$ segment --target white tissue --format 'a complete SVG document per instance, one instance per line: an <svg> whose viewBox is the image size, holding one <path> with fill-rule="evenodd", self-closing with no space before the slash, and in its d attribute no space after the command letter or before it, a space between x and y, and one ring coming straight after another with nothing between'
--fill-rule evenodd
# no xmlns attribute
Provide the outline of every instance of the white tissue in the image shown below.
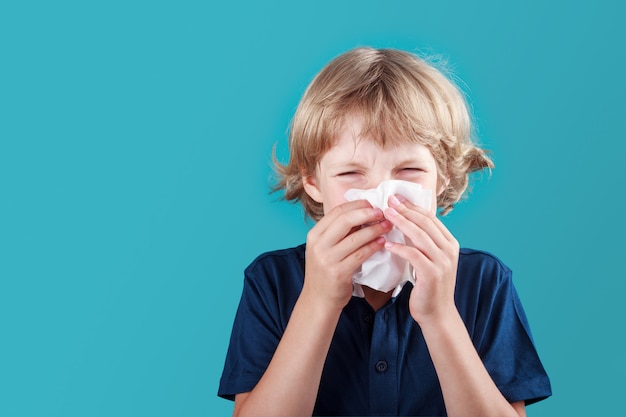
<svg viewBox="0 0 626 417"><path fill-rule="evenodd" d="M361 268L353 274L353 296L364 297L362 286L364 285L379 291L387 292L393 290L393 297L399 294L404 284L408 281L414 282L413 272L409 262L395 255L383 248L374 254L362 264ZM343 196L349 201L365 199L374 207L384 210L388 207L388 200L390 196L397 194L401 195L414 204L426 209L430 209L431 201L431 191L423 189L420 184L398 180L382 181L375 189L362 190L358 189L349 189ZM386 240L403 244L406 242L404 234L394 226L384 237Z"/></svg>

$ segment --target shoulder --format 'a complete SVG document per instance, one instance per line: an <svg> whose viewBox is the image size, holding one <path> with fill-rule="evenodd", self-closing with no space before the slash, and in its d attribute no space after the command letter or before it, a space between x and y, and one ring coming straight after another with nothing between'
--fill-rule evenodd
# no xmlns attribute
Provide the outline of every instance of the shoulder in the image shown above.
<svg viewBox="0 0 626 417"><path fill-rule="evenodd" d="M459 270L466 270L475 271L479 270L485 273L491 273L509 275L511 274L511 270L504 262L494 255L486 251L467 248L461 248L459 254Z"/></svg>
<svg viewBox="0 0 626 417"><path fill-rule="evenodd" d="M249 285L261 285L265 287L273 288L296 289L301 288L304 277L305 245L303 244L295 247L267 252L260 255L245 269L245 282Z"/></svg>
<svg viewBox="0 0 626 417"><path fill-rule="evenodd" d="M260 271L268 268L273 269L279 269L302 265L304 264L305 254L305 244L303 244L295 247L266 252L260 255L246 268L246 272Z"/></svg>
<svg viewBox="0 0 626 417"><path fill-rule="evenodd" d="M466 248L461 248L459 255L459 259L457 275L457 285L458 291L467 295L470 293L475 295L480 294L484 295L498 290L503 284L508 285L511 281L512 273L510 268L497 257L489 252Z"/></svg>

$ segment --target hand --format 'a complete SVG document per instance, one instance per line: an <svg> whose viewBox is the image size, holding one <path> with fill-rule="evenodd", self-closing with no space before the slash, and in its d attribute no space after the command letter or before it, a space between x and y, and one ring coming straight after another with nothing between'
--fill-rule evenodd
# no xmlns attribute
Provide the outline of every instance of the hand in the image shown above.
<svg viewBox="0 0 626 417"><path fill-rule="evenodd" d="M390 222L384 219L382 210L373 208L366 200L358 200L339 205L326 214L309 232L307 237L305 278L303 292L328 307L340 311L349 301L353 291L352 280L352 275L366 259L382 248L385 242L381 235L389 231L392 226Z"/></svg>
<svg viewBox="0 0 626 417"><path fill-rule="evenodd" d="M410 296L409 306L412 317L420 324L424 324L428 322L444 320L452 314L458 314L454 301L454 293L459 253L459 243L441 222L435 214L411 203L400 195L389 197L389 207L384 214L405 236L408 240L405 245L392 242L385 243L386 249L408 261L414 269L416 281Z"/></svg>

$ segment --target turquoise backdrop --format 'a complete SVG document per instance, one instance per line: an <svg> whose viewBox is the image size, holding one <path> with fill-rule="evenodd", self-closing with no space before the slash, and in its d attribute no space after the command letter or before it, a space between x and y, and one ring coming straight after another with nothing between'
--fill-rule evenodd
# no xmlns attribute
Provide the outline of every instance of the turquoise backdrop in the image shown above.
<svg viewBox="0 0 626 417"><path fill-rule="evenodd" d="M540 354L552 379L554 397L527 409L531 417L617 415L623 407L625 274L620 260L624 253L624 180L626 69L624 5L617 1L329 1L62 1L2 1L0 13L0 416L229 416L233 404L215 396L242 284L242 269L260 252L303 243L308 228L299 209L268 194L272 146L278 143L278 156L286 159L286 130L300 96L313 75L333 57L355 46L367 45L438 52L448 59L470 97L482 143L492 151L497 166L491 177L476 177L473 194L444 220L463 246L490 250L512 267Z"/></svg>

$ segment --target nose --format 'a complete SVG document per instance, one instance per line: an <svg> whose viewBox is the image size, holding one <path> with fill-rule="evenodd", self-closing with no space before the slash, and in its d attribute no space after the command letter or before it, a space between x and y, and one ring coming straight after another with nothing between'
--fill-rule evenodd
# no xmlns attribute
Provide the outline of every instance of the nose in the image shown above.
<svg viewBox="0 0 626 417"><path fill-rule="evenodd" d="M392 180L393 176L389 173L380 173L372 175L371 174L369 181L368 188L376 188L381 183L385 181Z"/></svg>

